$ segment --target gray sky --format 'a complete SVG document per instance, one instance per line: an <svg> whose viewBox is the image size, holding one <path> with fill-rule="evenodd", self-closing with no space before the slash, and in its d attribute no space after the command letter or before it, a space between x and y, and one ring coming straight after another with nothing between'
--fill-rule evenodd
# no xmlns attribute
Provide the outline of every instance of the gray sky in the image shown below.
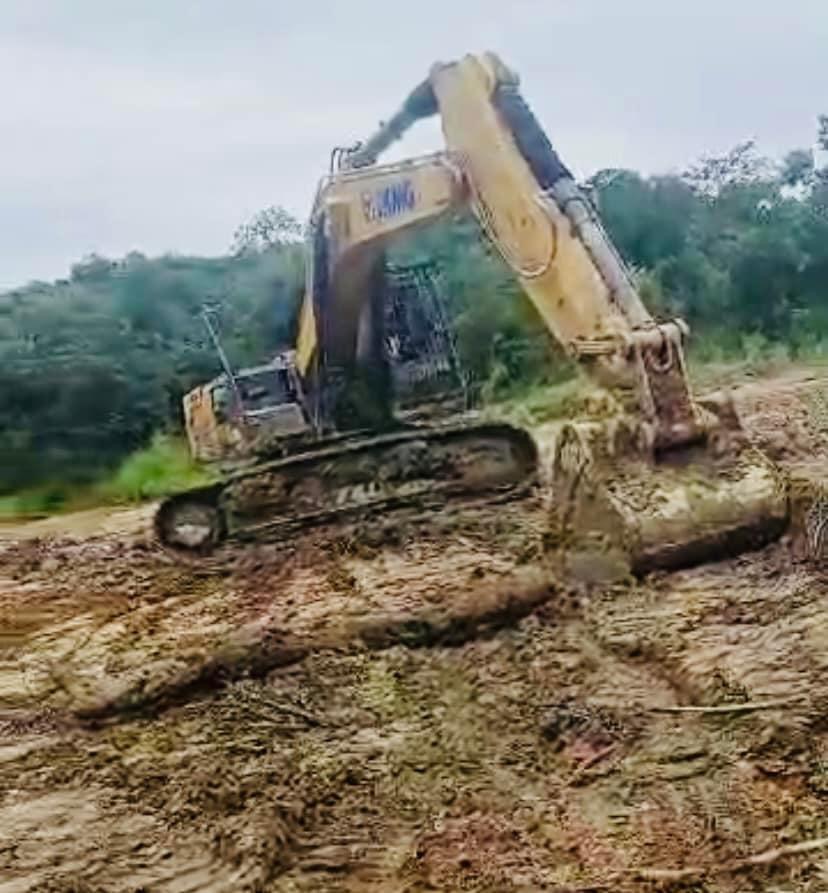
<svg viewBox="0 0 828 893"><path fill-rule="evenodd" d="M492 48L521 74L524 92L567 163L582 176L605 166L631 166L650 173L679 168L702 153L722 151L751 136L770 154L812 143L817 113L828 112L828 2L813 0L371 0L0 0L0 147L0 288L65 275L72 262L91 252L118 257L131 250L207 254L225 251L238 224L264 205L281 204L303 219L332 146L366 136L380 119L388 116L434 61ZM404 148L412 153L439 147L439 130L426 123L408 137Z"/></svg>

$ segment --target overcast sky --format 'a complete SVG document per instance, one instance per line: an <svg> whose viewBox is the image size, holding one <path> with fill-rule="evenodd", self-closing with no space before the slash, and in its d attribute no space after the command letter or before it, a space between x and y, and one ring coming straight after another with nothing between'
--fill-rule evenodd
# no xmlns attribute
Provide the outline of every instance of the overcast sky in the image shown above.
<svg viewBox="0 0 828 893"><path fill-rule="evenodd" d="M492 48L522 75L523 90L566 162L581 176L605 166L630 166L648 172L678 169L702 153L722 151L751 136L770 154L812 144L817 113L828 110L828 1L817 0L342 0L0 0L0 288L65 275L71 263L91 251L114 257L130 251L210 254L225 251L238 224L264 205L281 204L303 219L332 147L367 135L381 118L388 117L434 61ZM405 142L411 152L439 147L439 131L422 124Z"/></svg>

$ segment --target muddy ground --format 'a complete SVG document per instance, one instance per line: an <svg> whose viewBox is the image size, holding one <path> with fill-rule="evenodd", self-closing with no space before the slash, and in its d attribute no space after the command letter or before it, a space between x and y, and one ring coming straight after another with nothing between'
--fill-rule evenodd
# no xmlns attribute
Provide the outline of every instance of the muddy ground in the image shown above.
<svg viewBox="0 0 828 893"><path fill-rule="evenodd" d="M159 551L142 533L146 510L0 532L0 892L133 893L140 891L559 891L675 889L713 891L828 891L828 564L808 560L806 544L788 537L759 553L610 588L560 586L544 565L544 506L532 499L498 506L472 506L427 525L414 514L345 531L315 531L289 546L229 547L196 567ZM796 473L818 477L828 451L828 396L818 379L800 371L740 388L738 405L756 441Z"/></svg>

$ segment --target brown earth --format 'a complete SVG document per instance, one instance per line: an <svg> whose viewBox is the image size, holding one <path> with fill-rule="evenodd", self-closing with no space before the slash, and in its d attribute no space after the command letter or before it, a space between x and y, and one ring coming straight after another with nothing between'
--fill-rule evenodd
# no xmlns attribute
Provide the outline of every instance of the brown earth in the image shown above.
<svg viewBox="0 0 828 893"><path fill-rule="evenodd" d="M146 510L6 529L0 538L0 892L277 891L574 890L826 891L828 875L828 571L807 557L808 543L790 536L760 553L610 588L559 586L544 563L544 506L531 501L473 507L426 524L413 514L340 531L316 531L286 546L230 547L194 566L158 550L144 534ZM828 399L818 377L799 371L740 388L737 401L753 437L800 480L828 477Z"/></svg>

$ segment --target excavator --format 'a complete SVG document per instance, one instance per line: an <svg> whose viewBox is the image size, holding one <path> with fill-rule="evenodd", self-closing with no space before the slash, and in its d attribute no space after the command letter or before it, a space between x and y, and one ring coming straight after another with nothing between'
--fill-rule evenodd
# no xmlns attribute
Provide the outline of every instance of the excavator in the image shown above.
<svg viewBox="0 0 828 893"><path fill-rule="evenodd" d="M549 542L567 569L599 556L617 558L631 573L684 566L764 545L780 535L788 522L787 482L770 460L748 443L731 400L723 394L698 401L691 392L685 361L686 324L680 319L656 320L645 308L632 277L590 203L521 95L518 77L493 53L435 65L394 115L365 142L335 152L331 171L318 188L310 220L306 287L295 346L296 408L309 430L289 454L267 459L211 485L170 498L158 510L155 529L163 543L174 548L205 552L229 537L255 537L268 529L284 537L303 527L415 505L427 511L466 501L511 499L540 486L549 499ZM556 436L551 462L543 462L532 434L520 427L467 414L424 424L405 424L394 418L383 338L381 270L388 245L449 214L470 209L557 342L574 358L602 396L582 418L565 421ZM418 120L438 114L445 140L444 152L381 165L380 156Z"/></svg>

